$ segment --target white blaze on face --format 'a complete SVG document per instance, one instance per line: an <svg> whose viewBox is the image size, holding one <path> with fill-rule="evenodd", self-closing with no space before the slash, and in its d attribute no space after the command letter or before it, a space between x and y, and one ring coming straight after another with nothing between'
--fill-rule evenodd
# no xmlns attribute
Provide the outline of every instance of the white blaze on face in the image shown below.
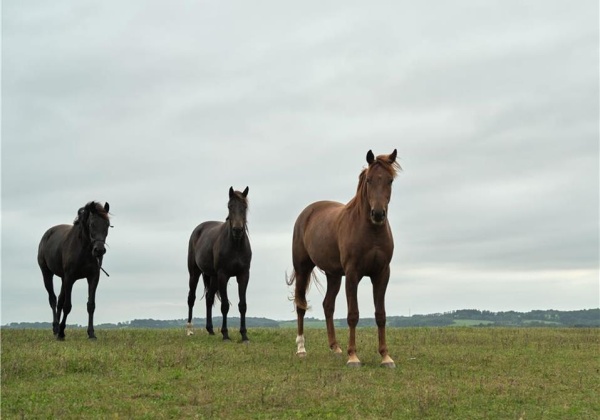
<svg viewBox="0 0 600 420"><path fill-rule="evenodd" d="M296 354L301 355L302 355L306 354L305 345L305 340L303 335L298 335L296 339L297 349L297 350Z"/></svg>

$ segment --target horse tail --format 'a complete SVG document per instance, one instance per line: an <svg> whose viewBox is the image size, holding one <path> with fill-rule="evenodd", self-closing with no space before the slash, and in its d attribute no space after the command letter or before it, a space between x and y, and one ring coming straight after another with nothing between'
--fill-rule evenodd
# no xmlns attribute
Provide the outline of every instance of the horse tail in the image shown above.
<svg viewBox="0 0 600 420"><path fill-rule="evenodd" d="M317 285L317 289L322 292L322 287L316 274L313 269L311 272L306 278L306 281L302 284L298 283L297 275L295 269L289 278L286 272L286 284L291 287L295 282L296 284L295 290L288 299L291 301L293 301L296 307L302 309L306 310L310 309L306 299L306 294L310 289L311 281Z"/></svg>

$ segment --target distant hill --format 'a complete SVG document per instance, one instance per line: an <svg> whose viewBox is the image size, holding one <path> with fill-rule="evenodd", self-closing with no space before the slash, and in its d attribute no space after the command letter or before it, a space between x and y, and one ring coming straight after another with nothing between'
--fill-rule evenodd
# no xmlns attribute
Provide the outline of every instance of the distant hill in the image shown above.
<svg viewBox="0 0 600 420"><path fill-rule="evenodd" d="M387 327L421 327L428 326L432 327L459 326L482 327L600 327L600 308L573 311L537 310L523 313L514 311L500 312L493 312L484 310L466 309L437 314L404 316L387 316ZM104 329L145 328L183 328L187 324L185 319L171 320L135 319L135 320L113 324L98 324L95 328ZM265 318L247 317L246 322L248 328L295 328L296 320L279 321ZM19 329L32 328L51 329L51 322L21 322L4 325L1 328L15 328ZM313 318L305 318L305 327L310 328L325 328L325 320ZM376 326L374 318L362 318L359 323L359 327ZM205 318L193 318L194 328L205 328ZM239 317L228 317L228 324L233 328L239 327ZM343 328L348 327L345 318L339 318L334 321L337 328ZM213 323L217 328L221 323L221 317L213 317ZM85 328L78 325L68 325L69 328Z"/></svg>

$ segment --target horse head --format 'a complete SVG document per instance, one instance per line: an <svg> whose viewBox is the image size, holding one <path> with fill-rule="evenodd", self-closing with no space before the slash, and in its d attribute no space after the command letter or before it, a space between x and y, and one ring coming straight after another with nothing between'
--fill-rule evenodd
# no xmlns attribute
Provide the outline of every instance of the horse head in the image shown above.
<svg viewBox="0 0 600 420"><path fill-rule="evenodd" d="M88 203L83 207L79 209L77 217L74 224L80 226L84 238L88 239L92 246L92 255L96 258L102 257L106 252L105 243L110 223L108 214L109 210L109 202L103 205L93 201Z"/></svg>
<svg viewBox="0 0 600 420"><path fill-rule="evenodd" d="M232 234L236 240L241 238L246 230L246 216L248 205L247 196L249 189L247 186L243 192L234 191L232 186L229 190L228 213L229 211L227 219L230 225Z"/></svg>
<svg viewBox="0 0 600 420"><path fill-rule="evenodd" d="M391 198L392 184L399 166L396 161L397 153L396 148L390 155L380 155L376 157L370 149L366 157L368 165L365 173L366 189L366 196L369 207L369 217L371 222L376 225L382 225L386 222L388 205Z"/></svg>

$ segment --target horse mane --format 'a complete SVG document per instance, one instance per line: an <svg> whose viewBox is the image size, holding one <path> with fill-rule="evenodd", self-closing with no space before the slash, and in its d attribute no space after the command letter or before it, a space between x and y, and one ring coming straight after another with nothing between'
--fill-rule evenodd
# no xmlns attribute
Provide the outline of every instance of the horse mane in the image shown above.
<svg viewBox="0 0 600 420"><path fill-rule="evenodd" d="M383 168L394 180L402 169L399 163L395 159L391 164L389 161L389 155L378 155L374 162L363 169L359 175L359 180L355 196L347 203L346 207L347 209L362 208L363 203L366 198L366 187L367 175L370 170L377 166Z"/></svg>
<svg viewBox="0 0 600 420"><path fill-rule="evenodd" d="M79 209L76 217L73 224L78 225L81 221L81 220L86 218L89 213L92 212L96 214L105 220L109 221L109 213L105 209L100 203L94 201L90 201L83 207Z"/></svg>

